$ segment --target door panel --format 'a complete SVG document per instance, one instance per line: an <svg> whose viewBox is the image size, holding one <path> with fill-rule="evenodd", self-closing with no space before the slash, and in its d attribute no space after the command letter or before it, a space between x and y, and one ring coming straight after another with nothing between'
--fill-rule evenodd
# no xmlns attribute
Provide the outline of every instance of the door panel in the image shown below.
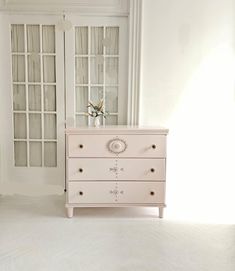
<svg viewBox="0 0 235 271"><path fill-rule="evenodd" d="M8 119L3 122L4 131L2 137L7 144L1 145L1 155L4 159L1 164L3 179L14 181L59 184L64 185L65 157L65 144L64 127L65 119L72 120L72 126L92 125L93 121L88 115L87 104L90 100L96 102L103 98L105 108L110 114L100 122L106 125L113 124L125 124L127 112L127 58L128 47L127 18L117 17L110 17L68 16L74 27L65 34L57 28L57 23L61 20L61 16L29 15L9 15L3 27L6 39L2 43L8 57L3 59L6 64L6 87L2 118ZM64 78L66 70L66 94Z"/></svg>
<svg viewBox="0 0 235 271"><path fill-rule="evenodd" d="M11 136L8 139L8 147L5 153L7 160L6 178L13 181L29 182L59 184L63 185L64 181L64 82L64 69L63 60L64 56L63 39L63 33L56 30L56 25L60 17L58 16L45 16L15 15L9 17L10 32L9 43L11 59L11 71L9 71L9 81L11 81L12 89L11 93L12 101L7 106L12 112L8 111L12 118L13 125L10 129Z"/></svg>
<svg viewBox="0 0 235 271"><path fill-rule="evenodd" d="M128 46L127 39L127 19L119 17L89 17L69 16L67 19L71 21L73 25L72 29L66 33L66 66L67 76L66 80L67 98L67 127L76 127L89 125L93 125L94 119L87 114L92 113L91 109L87 107L89 101L96 104L102 99L104 103L104 111L108 112L107 118L101 117L101 124L108 125L125 124L127 112L127 66L128 68L127 57Z"/></svg>

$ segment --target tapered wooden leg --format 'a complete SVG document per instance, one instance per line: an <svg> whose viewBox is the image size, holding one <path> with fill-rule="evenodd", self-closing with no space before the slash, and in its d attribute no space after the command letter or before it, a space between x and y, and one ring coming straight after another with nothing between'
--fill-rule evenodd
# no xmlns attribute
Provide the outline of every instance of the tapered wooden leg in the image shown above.
<svg viewBox="0 0 235 271"><path fill-rule="evenodd" d="M163 218L163 214L164 208L163 207L159 207L159 218Z"/></svg>
<svg viewBox="0 0 235 271"><path fill-rule="evenodd" d="M67 216L68 218L72 218L73 216L73 207L67 207Z"/></svg>

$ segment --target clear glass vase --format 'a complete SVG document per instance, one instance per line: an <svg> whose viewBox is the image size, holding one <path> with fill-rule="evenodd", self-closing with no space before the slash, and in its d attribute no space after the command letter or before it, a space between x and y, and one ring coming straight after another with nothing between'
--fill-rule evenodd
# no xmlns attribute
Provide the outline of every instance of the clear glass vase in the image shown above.
<svg viewBox="0 0 235 271"><path fill-rule="evenodd" d="M100 117L98 116L94 118L94 126L98 128L99 126L100 128Z"/></svg>

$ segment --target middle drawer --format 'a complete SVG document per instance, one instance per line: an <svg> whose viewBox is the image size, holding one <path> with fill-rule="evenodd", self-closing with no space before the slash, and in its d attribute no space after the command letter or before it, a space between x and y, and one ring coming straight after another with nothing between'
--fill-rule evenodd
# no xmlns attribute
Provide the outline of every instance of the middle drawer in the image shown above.
<svg viewBox="0 0 235 271"><path fill-rule="evenodd" d="M68 160L67 179L72 181L91 180L138 180L147 181L152 180L161 181L165 180L165 159L115 159L101 158L97 159L85 158L70 158Z"/></svg>

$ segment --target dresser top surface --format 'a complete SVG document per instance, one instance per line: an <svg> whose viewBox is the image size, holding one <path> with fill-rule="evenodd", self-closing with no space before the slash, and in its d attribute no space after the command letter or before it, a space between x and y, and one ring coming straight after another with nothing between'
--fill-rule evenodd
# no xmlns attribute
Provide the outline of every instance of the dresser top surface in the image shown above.
<svg viewBox="0 0 235 271"><path fill-rule="evenodd" d="M167 135L169 130L167 128L156 126L157 127L147 126L140 126L120 125L117 125L113 126L101 126L97 128L98 127L86 127L72 128L68 128L65 130L66 134L156 134Z"/></svg>

